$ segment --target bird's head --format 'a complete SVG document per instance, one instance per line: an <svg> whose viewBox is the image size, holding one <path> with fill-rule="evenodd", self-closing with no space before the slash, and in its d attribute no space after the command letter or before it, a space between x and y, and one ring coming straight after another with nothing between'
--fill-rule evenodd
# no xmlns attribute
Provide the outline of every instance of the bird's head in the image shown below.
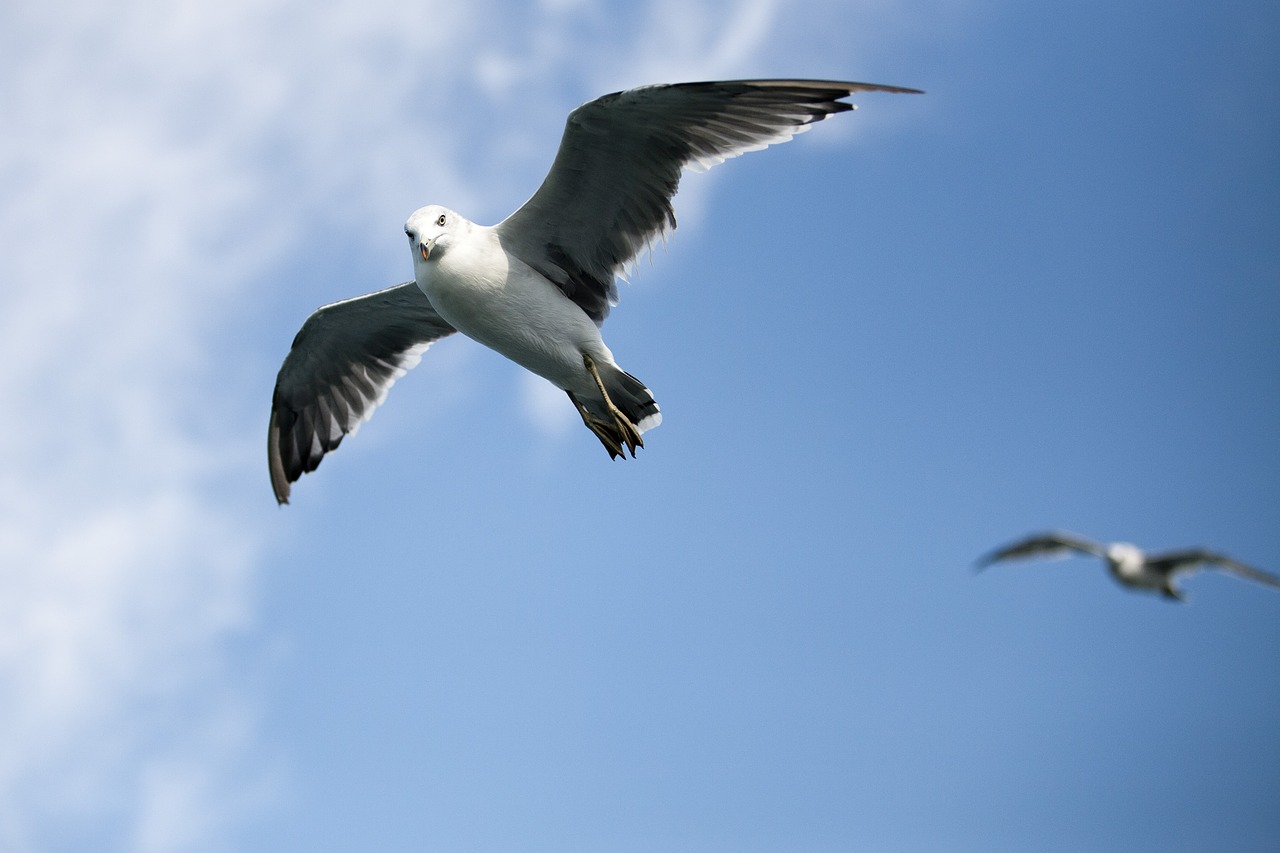
<svg viewBox="0 0 1280 853"><path fill-rule="evenodd" d="M450 247L467 221L453 211L438 205L430 205L414 212L406 221L405 229L413 254L415 266L438 260Z"/></svg>
<svg viewBox="0 0 1280 853"><path fill-rule="evenodd" d="M1133 544L1125 542L1115 542L1107 546L1106 557L1109 562L1121 566L1137 568L1145 561L1145 553Z"/></svg>

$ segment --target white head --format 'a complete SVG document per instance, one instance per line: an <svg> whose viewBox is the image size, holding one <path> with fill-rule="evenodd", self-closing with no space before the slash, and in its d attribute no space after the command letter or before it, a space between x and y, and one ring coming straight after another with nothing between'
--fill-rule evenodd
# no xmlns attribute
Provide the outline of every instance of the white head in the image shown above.
<svg viewBox="0 0 1280 853"><path fill-rule="evenodd" d="M460 234L465 233L470 222L453 211L438 205L430 205L413 212L406 222L405 231L411 245L416 270L418 265L436 261L450 248Z"/></svg>

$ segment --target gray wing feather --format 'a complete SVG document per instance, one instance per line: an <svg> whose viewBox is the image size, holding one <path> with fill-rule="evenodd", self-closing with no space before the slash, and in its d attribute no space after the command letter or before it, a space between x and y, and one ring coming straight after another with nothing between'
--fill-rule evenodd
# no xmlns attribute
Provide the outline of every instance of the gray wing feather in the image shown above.
<svg viewBox="0 0 1280 853"><path fill-rule="evenodd" d="M1053 531L1031 535L991 552L978 560L976 565L979 570L1001 560L1037 557L1060 557L1072 552L1101 556L1105 554L1105 547L1102 543L1065 531Z"/></svg>
<svg viewBox="0 0 1280 853"><path fill-rule="evenodd" d="M503 247L552 281L599 324L618 299L615 278L651 242L677 226L671 202L684 167L707 168L742 153L784 141L830 115L855 108L839 99L858 91L918 93L916 89L851 82L798 80L746 80L649 86L606 95L575 109L569 116L556 158L542 185L524 205L496 227Z"/></svg>
<svg viewBox="0 0 1280 853"><path fill-rule="evenodd" d="M269 472L275 496L280 504L288 503L290 485L304 473L315 470L326 453L336 448L346 434L353 434L383 400L394 381L418 363L422 353L432 342L456 331L439 316L413 281L373 293L321 307L308 318L295 338L279 372L273 394L268 441Z"/></svg>
<svg viewBox="0 0 1280 853"><path fill-rule="evenodd" d="M1150 569L1165 574L1191 571L1201 566L1212 565L1245 578L1271 586L1280 588L1280 577L1240 562L1228 556L1211 550L1200 548L1161 552L1148 557L1147 564Z"/></svg>

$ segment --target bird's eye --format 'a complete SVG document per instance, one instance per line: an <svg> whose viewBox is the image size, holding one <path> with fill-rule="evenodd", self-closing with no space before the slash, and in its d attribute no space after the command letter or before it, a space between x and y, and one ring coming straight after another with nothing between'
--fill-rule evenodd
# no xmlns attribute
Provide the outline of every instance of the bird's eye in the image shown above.
<svg viewBox="0 0 1280 853"><path fill-rule="evenodd" d="M441 214L436 221L437 226L443 227L446 223L446 216L443 214Z"/></svg>
<svg viewBox="0 0 1280 853"><path fill-rule="evenodd" d="M413 242L413 234L406 230L405 234L411 243Z"/></svg>

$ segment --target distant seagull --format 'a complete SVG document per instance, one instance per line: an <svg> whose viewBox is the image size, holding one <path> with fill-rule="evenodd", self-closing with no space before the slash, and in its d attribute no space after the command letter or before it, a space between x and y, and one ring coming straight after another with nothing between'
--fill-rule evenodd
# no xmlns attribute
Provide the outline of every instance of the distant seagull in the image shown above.
<svg viewBox="0 0 1280 853"><path fill-rule="evenodd" d="M1220 553L1198 548L1175 550L1148 554L1134 545L1122 542L1105 544L1067 532L1056 531L1033 535L999 549L981 558L976 565L979 570L999 561L1040 556L1047 557L1062 557L1071 552L1095 555L1105 559L1111 575L1125 587L1158 592L1170 599L1185 600L1182 591L1172 583L1176 576L1212 566L1270 586L1280 588L1280 577L1246 565Z"/></svg>
<svg viewBox="0 0 1280 853"><path fill-rule="evenodd" d="M920 93L914 89L853 82L797 80L748 80L648 86L603 96L570 112L555 162L540 188L521 208L496 226L481 226L444 207L433 205L414 211L404 227L414 259L414 282L321 307L306 320L277 376L269 428L269 471L277 501L287 503L292 484L370 417L396 379L413 366L431 343L458 330L565 390L584 422L615 459L644 445L640 435L661 422L660 409L647 387L616 364L598 329L617 299L616 278L647 245L677 226L671 202L685 166L703 170L734 156L787 140L830 115L856 108L840 100L857 91Z"/></svg>

